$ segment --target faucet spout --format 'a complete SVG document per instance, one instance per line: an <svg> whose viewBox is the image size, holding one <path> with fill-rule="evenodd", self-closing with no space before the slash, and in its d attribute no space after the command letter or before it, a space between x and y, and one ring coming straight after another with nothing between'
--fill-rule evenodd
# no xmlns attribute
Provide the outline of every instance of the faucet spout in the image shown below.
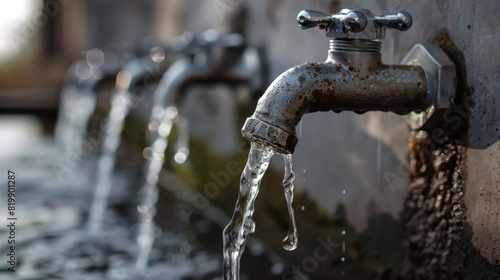
<svg viewBox="0 0 500 280"><path fill-rule="evenodd" d="M370 111L390 111L401 114L425 109L428 101L426 77L422 68L418 66L398 65L382 65L381 56L377 48L379 42L358 40L332 40L327 60L321 63L307 63L293 67L282 74L272 83L264 94L259 100L254 114L247 120L242 129L243 137L251 141L263 142L282 153L293 153L298 140L296 133L296 126L304 114L320 111L353 111L359 113ZM351 44L350 48L346 48L345 44ZM353 48L353 44L363 47Z"/></svg>

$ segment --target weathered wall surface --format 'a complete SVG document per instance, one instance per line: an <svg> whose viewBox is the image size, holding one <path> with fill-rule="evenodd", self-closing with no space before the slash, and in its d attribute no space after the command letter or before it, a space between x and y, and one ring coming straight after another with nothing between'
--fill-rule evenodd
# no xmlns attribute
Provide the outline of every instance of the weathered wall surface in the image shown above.
<svg viewBox="0 0 500 280"><path fill-rule="evenodd" d="M345 7L360 7L370 9L377 14L404 10L412 14L414 21L412 28L405 32L389 31L383 43L383 59L385 63L397 63L414 44L430 41L440 32L445 31L464 55L467 72L467 84L471 89L474 106L470 106L470 112L463 112L469 121L467 170L468 178L465 189L466 223L471 229L471 241L476 250L493 265L500 261L500 149L500 62L500 24L497 18L500 2L493 0L421 1L385 0L373 1L303 1L299 0L253 1L214 0L203 1L158 1L159 16L156 27L157 34L166 40L185 30L199 32L211 27L223 30L228 14L245 6L248 10L246 37L252 44L263 46L267 52L270 68L269 79L273 79L290 67L309 61L323 61L326 57L328 42L321 30L300 30L296 23L296 14L302 9L312 9L335 12ZM402 118L394 114L373 112L360 115L346 112L341 114L329 113L319 113L306 115L299 126L299 141L294 158L297 188L305 192L329 213L333 214L342 201L345 205L345 213L349 224L359 233L363 233L369 226L369 219L388 215L399 221L407 193L407 147L408 129ZM235 131L225 132L217 131L219 121L226 120L236 113L219 113L214 116L205 111L206 115L194 119L206 121L204 135L226 135L222 147L234 147L242 140L238 136L238 127L230 122ZM184 16L173 13L174 8L186 11ZM277 163L276 168L281 171L282 166ZM195 111L203 115L203 109Z"/></svg>

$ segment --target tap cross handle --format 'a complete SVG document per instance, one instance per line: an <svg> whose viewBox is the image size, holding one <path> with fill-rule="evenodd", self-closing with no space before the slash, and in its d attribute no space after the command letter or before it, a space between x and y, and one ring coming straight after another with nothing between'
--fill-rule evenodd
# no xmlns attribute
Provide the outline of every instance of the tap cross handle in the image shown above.
<svg viewBox="0 0 500 280"><path fill-rule="evenodd" d="M332 38L346 38L369 39L373 40L383 38L385 34L385 27L406 31L412 26L412 18L410 14L406 12L400 12L395 14L381 15L374 15L371 11L364 9L343 9L338 13L332 14L309 10L304 10L299 13L297 17L297 21L302 29L307 29L315 27L326 30L326 36Z"/></svg>

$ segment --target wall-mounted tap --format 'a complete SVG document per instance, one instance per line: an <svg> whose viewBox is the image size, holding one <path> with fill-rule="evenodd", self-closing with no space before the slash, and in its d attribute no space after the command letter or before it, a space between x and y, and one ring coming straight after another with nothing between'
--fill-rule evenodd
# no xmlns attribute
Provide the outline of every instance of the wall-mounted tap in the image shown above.
<svg viewBox="0 0 500 280"><path fill-rule="evenodd" d="M56 127L55 136L56 142L64 146L69 146L79 148L87 128L87 125L97 105L97 99L96 94L102 84L106 81L113 80L125 62L131 57L128 52L120 53L115 53L94 48L87 51L85 59L76 62L72 64L66 73L66 83L61 92L60 100L59 117Z"/></svg>
<svg viewBox="0 0 500 280"><path fill-rule="evenodd" d="M59 116L56 126L55 138L56 142L64 146L78 147L81 142L89 120L97 105L97 99L96 95L102 83L106 81L114 80L119 72L123 73L116 85L121 87L126 91L131 92L132 88L138 84L148 75L157 82L175 55L185 53L193 43L192 34L187 32L176 38L169 46L164 46L156 41L152 36L147 36L139 41L121 44L109 44L105 50L94 48L87 51L84 59L74 62L66 72L66 81L60 95Z"/></svg>
<svg viewBox="0 0 500 280"><path fill-rule="evenodd" d="M163 54L157 54L153 53L145 57L136 58L127 63L117 75L113 94L111 98L111 104L106 128L104 132L104 138L102 142L102 147L99 159L97 163L97 173L95 190L88 222L88 228L92 231L100 230L104 219L108 199L113 186L113 179L112 175L115 167L116 159L116 154L119 147L122 131L125 124L125 119L128 115L133 104L133 96L139 94L144 94L144 91L149 92L153 92L157 80L168 65L168 59L165 59L165 54L162 47Z"/></svg>
<svg viewBox="0 0 500 280"><path fill-rule="evenodd" d="M233 85L245 85L253 97L260 93L264 84L265 70L265 65L262 53L256 48L248 46L244 41L243 36L238 33L234 33L222 36L216 31L211 29L202 33L194 38L194 43L189 45L190 51L189 55L178 60L166 71L154 96L154 107L151 119L150 129L154 130L156 126L162 118L163 113L165 106L172 106L181 102L188 86L195 84L212 83L223 83Z"/></svg>
<svg viewBox="0 0 500 280"><path fill-rule="evenodd" d="M404 31L412 26L412 16L405 12L380 16L363 9L343 9L339 14L329 14L305 10L298 14L297 20L302 29L317 27L326 30L326 36L331 38L327 61L319 63L307 63L293 67L282 74L273 82L259 101L255 112L246 122L242 129L243 136L252 141L262 142L282 153L293 153L298 140L296 134L296 126L304 114L319 111L353 111L359 113L375 110L389 111L401 114L407 114L413 111L422 112L425 116L414 122L413 128L421 126L424 118L429 116L435 108L448 107L455 93L455 76L454 65L442 50L433 45L416 45L404 60L408 65L384 65L381 61L381 44L378 40L384 37L386 27Z"/></svg>
<svg viewBox="0 0 500 280"><path fill-rule="evenodd" d="M117 74L114 91L111 100L111 104L101 152L98 162L97 171L96 185L88 222L88 228L92 231L96 231L100 229L103 223L104 215L107 207L107 203L113 184L113 180L112 175L115 167L116 159L116 153L120 144L121 134L125 123L125 119L133 105L136 105L133 100L134 96L141 95L154 91L160 78L175 57L183 53L190 53L186 50L193 44L192 35L189 33L185 33L173 41L171 46L160 46L155 40L150 37L145 37L136 47L134 54L140 57L131 59Z"/></svg>

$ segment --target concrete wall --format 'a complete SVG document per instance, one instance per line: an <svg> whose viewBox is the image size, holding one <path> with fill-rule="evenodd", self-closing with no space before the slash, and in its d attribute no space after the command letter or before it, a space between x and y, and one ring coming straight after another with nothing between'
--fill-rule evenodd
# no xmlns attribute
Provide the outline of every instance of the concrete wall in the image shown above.
<svg viewBox="0 0 500 280"><path fill-rule="evenodd" d="M464 55L467 72L466 84L470 87L475 103L467 117L469 121L467 170L468 178L465 189L466 225L470 227L472 233L468 237L479 254L493 266L500 261L500 126L500 25L496 15L500 9L500 2L494 0L420 1L389 0L369 1L329 1L277 0L273 1L215 0L165 1L157 0L158 18L155 32L166 41L185 30L199 32L211 27L224 31L230 14L243 7L248 9L246 36L251 43L265 48L269 60L271 80L290 67L309 61L323 61L326 57L328 41L321 30L300 30L296 23L296 15L302 8L336 12L345 7L360 7L370 9L377 14L404 10L412 14L414 21L412 28L405 32L388 31L383 44L383 62L396 64L414 44L430 41L440 32L445 31ZM346 112L341 114L329 113L319 113L306 115L299 126L299 142L294 155L297 189L306 193L330 214L334 214L340 203L344 204L348 222L359 235L367 230L370 219L390 215L395 221L400 221L408 191L407 155L408 129L404 120L395 114L373 112L360 115ZM212 126L197 134L209 135L213 138L222 135L226 142L212 141L214 148L223 152L225 147L231 150L241 139L238 135L239 127L230 122L233 131L217 130L218 123L238 113L232 111L211 115L201 108L195 112L202 115L192 119L204 120L203 127ZM282 165L275 163L273 167L281 173ZM224 95L224 89L218 89L219 95Z"/></svg>

